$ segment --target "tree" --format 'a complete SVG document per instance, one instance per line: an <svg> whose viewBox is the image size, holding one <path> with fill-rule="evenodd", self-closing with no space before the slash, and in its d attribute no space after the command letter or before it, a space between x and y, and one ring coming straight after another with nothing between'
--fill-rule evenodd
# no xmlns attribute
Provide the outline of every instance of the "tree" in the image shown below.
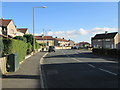
<svg viewBox="0 0 120 90"><path fill-rule="evenodd" d="M34 39L36 43L36 41L35 37L31 34L26 34L22 36L25 37L27 41L28 44L30 42L33 47L33 41Z"/></svg>

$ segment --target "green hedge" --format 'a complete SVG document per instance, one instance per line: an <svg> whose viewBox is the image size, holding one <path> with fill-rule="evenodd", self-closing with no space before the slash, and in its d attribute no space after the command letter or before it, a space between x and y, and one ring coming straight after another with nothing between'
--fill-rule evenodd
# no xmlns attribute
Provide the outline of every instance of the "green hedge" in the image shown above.
<svg viewBox="0 0 120 90"><path fill-rule="evenodd" d="M19 61L25 60L24 59L26 55L27 49L27 43L24 42L24 41L11 39L6 40L8 39L3 39L4 47L4 54L9 55L10 54L17 53L19 56Z"/></svg>
<svg viewBox="0 0 120 90"><path fill-rule="evenodd" d="M99 49L95 48L93 49L92 50L92 51L94 54L103 55L107 56L112 57L120 58L120 50L116 49Z"/></svg>
<svg viewBox="0 0 120 90"><path fill-rule="evenodd" d="M28 43L27 44L27 55L31 53L32 51L32 46L30 42Z"/></svg>
<svg viewBox="0 0 120 90"><path fill-rule="evenodd" d="M0 38L0 57L2 57L4 46L3 41L1 36Z"/></svg>
<svg viewBox="0 0 120 90"><path fill-rule="evenodd" d="M36 42L35 44L35 48L37 51L40 47L39 43Z"/></svg>

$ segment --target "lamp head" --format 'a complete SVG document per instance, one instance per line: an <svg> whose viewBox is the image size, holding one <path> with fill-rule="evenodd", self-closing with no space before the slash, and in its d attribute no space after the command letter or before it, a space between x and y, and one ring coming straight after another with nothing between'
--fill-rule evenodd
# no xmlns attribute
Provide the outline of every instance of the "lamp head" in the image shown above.
<svg viewBox="0 0 120 90"><path fill-rule="evenodd" d="M42 8L46 8L46 6L42 6Z"/></svg>

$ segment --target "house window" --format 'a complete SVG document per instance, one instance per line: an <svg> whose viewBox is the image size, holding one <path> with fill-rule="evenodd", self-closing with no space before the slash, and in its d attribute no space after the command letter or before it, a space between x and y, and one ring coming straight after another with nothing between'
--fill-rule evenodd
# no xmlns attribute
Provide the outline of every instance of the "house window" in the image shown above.
<svg viewBox="0 0 120 90"><path fill-rule="evenodd" d="M112 50L114 47L113 43L111 46Z"/></svg>
<svg viewBox="0 0 120 90"><path fill-rule="evenodd" d="M106 48L110 48L110 44L106 44Z"/></svg>
<svg viewBox="0 0 120 90"><path fill-rule="evenodd" d="M105 41L110 41L110 39L105 39Z"/></svg>
<svg viewBox="0 0 120 90"><path fill-rule="evenodd" d="M103 41L100 39L98 39L98 41Z"/></svg>

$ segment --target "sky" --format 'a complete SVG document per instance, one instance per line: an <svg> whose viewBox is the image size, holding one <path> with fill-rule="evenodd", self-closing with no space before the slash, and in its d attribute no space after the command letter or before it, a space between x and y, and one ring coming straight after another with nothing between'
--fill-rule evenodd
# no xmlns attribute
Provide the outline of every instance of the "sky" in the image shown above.
<svg viewBox="0 0 120 90"><path fill-rule="evenodd" d="M118 30L118 3L116 2L3 2L2 5L2 17L6 19L13 19L14 23L16 24L17 28L28 28L30 33L33 33L32 25L33 21L33 16L32 7L36 7L47 6L47 8L35 8L35 35L41 35L43 32L43 28L44 30L45 35L47 35L60 38L70 39L76 42L86 41L90 43L91 43L91 37L92 37L96 34L100 33L104 33L106 31L110 32L114 32Z"/></svg>

